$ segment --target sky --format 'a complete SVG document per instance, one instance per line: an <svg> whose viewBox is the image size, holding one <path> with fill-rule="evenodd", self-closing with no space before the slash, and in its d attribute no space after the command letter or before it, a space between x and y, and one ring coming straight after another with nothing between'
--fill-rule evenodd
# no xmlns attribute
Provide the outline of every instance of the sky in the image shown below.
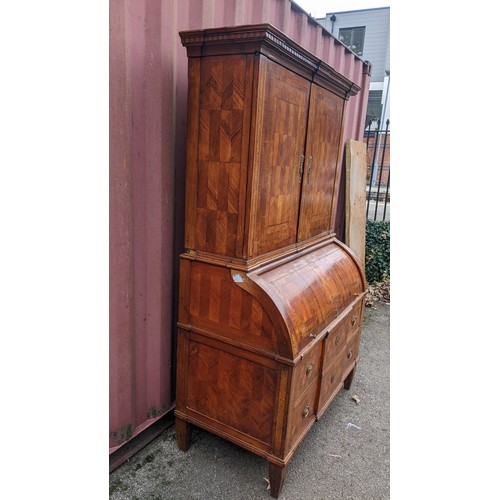
<svg viewBox="0 0 500 500"><path fill-rule="evenodd" d="M316 18L320 17L324 17L327 12L339 12L343 11L365 9L370 8L391 6L391 0L294 0L299 5L306 11Z"/></svg>

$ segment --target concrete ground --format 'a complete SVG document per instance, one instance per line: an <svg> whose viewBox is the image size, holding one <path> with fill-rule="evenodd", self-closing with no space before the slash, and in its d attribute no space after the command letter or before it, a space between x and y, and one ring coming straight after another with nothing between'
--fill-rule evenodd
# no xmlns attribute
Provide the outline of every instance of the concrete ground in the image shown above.
<svg viewBox="0 0 500 500"><path fill-rule="evenodd" d="M312 428L292 458L280 497L281 500L322 500L337 499L360 500L389 500L389 424L389 326L390 306L376 301L374 307L366 307L360 351L360 361L350 391L342 390L324 415ZM109 478L109 500L165 500L169 499L195 500L254 500L271 498L267 490L268 466L265 460L205 431L195 428L190 449L185 453L179 451L176 444L174 427L170 426L156 439L112 473ZM358 395L359 405L351 398Z"/></svg>

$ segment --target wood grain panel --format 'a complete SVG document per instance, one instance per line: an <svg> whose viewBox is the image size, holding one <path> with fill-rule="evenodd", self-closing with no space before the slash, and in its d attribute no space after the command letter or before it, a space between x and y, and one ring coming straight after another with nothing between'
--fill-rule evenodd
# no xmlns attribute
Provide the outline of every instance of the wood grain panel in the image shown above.
<svg viewBox="0 0 500 500"><path fill-rule="evenodd" d="M187 400L187 371L189 352L189 340L188 333L183 332L183 334L178 335L177 356L177 381L176 404L177 409L182 410L186 408Z"/></svg>
<svg viewBox="0 0 500 500"><path fill-rule="evenodd" d="M312 85L308 123L308 129L303 178L298 235L298 242L332 229L332 202L337 203L333 199L337 174L339 170L340 148L342 133L342 116L345 101L341 98L317 85Z"/></svg>
<svg viewBox="0 0 500 500"><path fill-rule="evenodd" d="M195 247L200 250L226 255L235 255L238 224L240 183L247 181L242 176L242 162L246 161L242 155L247 139L245 132L244 122L248 106L245 101L248 99L246 82L247 74L246 59L234 56L204 58L201 63L200 77L198 146L198 177L196 187L196 218Z"/></svg>
<svg viewBox="0 0 500 500"><path fill-rule="evenodd" d="M280 372L279 389L276 395L276 414L273 435L274 435L273 452L278 457L283 458L284 454L286 427L287 410L290 398L289 399L290 392L288 388L289 384L291 371L290 368L286 368L282 367Z"/></svg>
<svg viewBox="0 0 500 500"><path fill-rule="evenodd" d="M192 262L191 267L190 306L190 322L193 326L202 328L228 338L269 351L279 352L277 334L269 316L260 303L249 293L234 283L229 269L197 262Z"/></svg>
<svg viewBox="0 0 500 500"><path fill-rule="evenodd" d="M265 443L271 444L274 410L275 393L277 384L277 375L276 371L254 362L249 361L235 355L199 343L191 342L189 352L188 389L188 396L187 407L220 422L229 427L234 428Z"/></svg>
<svg viewBox="0 0 500 500"><path fill-rule="evenodd" d="M279 65L263 58L260 70L261 86L258 105L262 112L262 118L257 126L256 139L256 154L254 159L253 198L249 229L250 235L250 258L271 251L295 242L297 227L300 191L300 179L299 170L300 158L304 150L310 82L288 71Z"/></svg>

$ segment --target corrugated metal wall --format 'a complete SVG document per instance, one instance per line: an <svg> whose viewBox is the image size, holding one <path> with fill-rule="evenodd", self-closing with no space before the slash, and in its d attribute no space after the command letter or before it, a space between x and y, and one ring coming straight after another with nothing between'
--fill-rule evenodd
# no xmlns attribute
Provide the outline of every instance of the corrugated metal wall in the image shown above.
<svg viewBox="0 0 500 500"><path fill-rule="evenodd" d="M110 379L110 453L116 450L131 437L138 435L174 405L172 366L176 301L175 292L178 254L182 249L183 232L187 86L187 57L178 35L180 30L269 22L362 87L360 94L349 101L344 138L362 139L368 84L367 65L336 41L301 9L288 0L126 0L110 0L110 227Z"/></svg>

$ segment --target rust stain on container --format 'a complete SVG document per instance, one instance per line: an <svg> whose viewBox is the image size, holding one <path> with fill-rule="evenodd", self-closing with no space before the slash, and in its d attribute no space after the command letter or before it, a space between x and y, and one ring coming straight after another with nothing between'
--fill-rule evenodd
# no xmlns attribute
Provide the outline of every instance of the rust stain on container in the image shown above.
<svg viewBox="0 0 500 500"><path fill-rule="evenodd" d="M143 431L173 407L175 391L175 361L176 287L178 271L178 255L182 250L183 235L187 89L187 57L177 34L183 30L243 24L270 23L360 86L362 90L348 101L343 139L362 140L369 84L369 65L347 50L299 7L288 0L175 0L168 2L157 0L110 0L110 59L109 66L110 88L110 205L109 209L110 259L109 421L111 453ZM344 216L343 201L340 196L336 224L337 231L341 228Z"/></svg>

